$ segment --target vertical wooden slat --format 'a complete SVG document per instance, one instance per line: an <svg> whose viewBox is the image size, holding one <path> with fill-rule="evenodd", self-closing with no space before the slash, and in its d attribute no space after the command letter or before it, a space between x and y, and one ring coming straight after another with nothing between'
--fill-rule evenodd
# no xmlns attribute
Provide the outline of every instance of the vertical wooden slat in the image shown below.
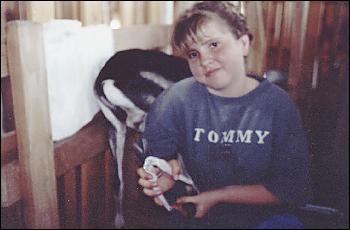
<svg viewBox="0 0 350 230"><path fill-rule="evenodd" d="M47 76L45 67L42 28L40 24L21 21L15 21L8 24L8 51L10 73L12 82L12 88L14 103L15 118L21 178L21 190L24 201L24 210L27 228L58 228L58 216L56 183L54 167L53 148L53 143L51 137L51 131L48 108Z"/></svg>
<svg viewBox="0 0 350 230"><path fill-rule="evenodd" d="M296 4L295 2L287 1L283 3L283 17L282 32L280 40L281 40L280 45L281 46L288 49L290 47L292 38L292 32L295 32L295 29L300 27L300 24L293 24L297 19L294 17L301 16L302 16L302 13L305 9L307 12L307 8L303 8L308 6L306 5L308 4L301 5L303 4ZM303 32L304 31L300 29L300 36ZM302 18L302 17L298 19L299 20L303 19ZM294 29L294 31L291 30Z"/></svg>
<svg viewBox="0 0 350 230"><path fill-rule="evenodd" d="M254 72L258 74L263 74L265 65L266 42L264 25L263 22L263 10L261 2L247 2L247 8L246 12L247 16L247 23L248 27L253 34L254 40L251 46L247 62L247 72Z"/></svg>
<svg viewBox="0 0 350 230"><path fill-rule="evenodd" d="M147 3L149 2L145 1L137 1L135 7L135 9L137 13L135 16L135 24L144 24L146 23Z"/></svg>
<svg viewBox="0 0 350 230"><path fill-rule="evenodd" d="M292 14L295 10L295 2L283 2L279 1L281 2L276 2L277 6L278 12L277 11L279 21L276 21L276 26L278 33L275 33L275 40L278 41L277 64L278 69L288 72L290 59L291 46L292 26L294 19Z"/></svg>
<svg viewBox="0 0 350 230"><path fill-rule="evenodd" d="M134 8L135 2L131 1L121 1L119 2L120 10L120 14L121 22L123 26L131 26L131 25L135 24L135 6Z"/></svg>
<svg viewBox="0 0 350 230"><path fill-rule="evenodd" d="M123 180L125 181L124 198L127 199L135 200L138 198L139 194L137 190L136 189L138 185L137 180L138 182L137 167L137 159L135 153L135 149L134 145L138 140L139 136L136 132L132 132L128 138L126 139L123 163Z"/></svg>
<svg viewBox="0 0 350 230"><path fill-rule="evenodd" d="M26 6L27 8L27 19L36 22L44 23L49 21L55 19L55 1L28 1Z"/></svg>
<svg viewBox="0 0 350 230"><path fill-rule="evenodd" d="M275 25L276 23L277 18L276 13L276 3L274 2L268 1L270 2L262 2L263 6L265 6L264 17L266 20L266 25L265 29L266 33L266 60L265 65L266 63L265 69L267 70L272 69L277 67L273 66L277 63L275 62L277 55L278 37L277 35L277 39L275 35L277 29Z"/></svg>
<svg viewBox="0 0 350 230"><path fill-rule="evenodd" d="M67 229L74 229L79 227L78 223L77 194L77 186L76 173L74 169L69 171L64 175L64 227Z"/></svg>
<svg viewBox="0 0 350 230"><path fill-rule="evenodd" d="M104 221L105 213L105 202L104 204L106 192L105 191L105 159L104 152L101 152L94 160L94 171L92 179L92 193L90 197L91 206L92 210L90 218L94 220L93 223L93 227L97 228L101 228L105 225Z"/></svg>
<svg viewBox="0 0 350 230"><path fill-rule="evenodd" d="M83 25L102 24L103 22L103 2L101 1L81 1L80 10L81 14L81 18L80 20L82 21Z"/></svg>
<svg viewBox="0 0 350 230"><path fill-rule="evenodd" d="M274 16L273 21L269 21L274 24L273 25L274 30L269 44L270 46L269 52L269 56L267 60L270 63L266 66L268 66L269 70L270 68L281 69L280 52L280 43L282 32L283 11L283 2L279 1L276 2L272 2L273 11L271 12Z"/></svg>
<svg viewBox="0 0 350 230"><path fill-rule="evenodd" d="M18 161L14 161L5 165L1 166L1 207L8 207L12 204L17 201L20 196L20 187L18 183L15 182L19 181L19 172Z"/></svg>
<svg viewBox="0 0 350 230"><path fill-rule="evenodd" d="M4 1L1 1L1 77L4 77L8 75L7 60L6 45L6 41L5 32L6 32L5 28L6 18L7 8Z"/></svg>
<svg viewBox="0 0 350 230"><path fill-rule="evenodd" d="M91 161L89 162L81 165L81 177L80 182L81 186L80 199L80 208L81 206L80 213L80 228L84 229L89 228L89 204L88 206L89 198L89 168L91 168L90 163L91 165Z"/></svg>
<svg viewBox="0 0 350 230"><path fill-rule="evenodd" d="M115 166L113 158L111 153L108 149L104 155L104 166L105 164L104 171L105 178L104 183L105 192L104 207L105 214L104 217L104 222L106 223L106 227L113 227L114 218L115 214L115 203L113 195L115 190L117 189L112 186L116 186L114 180L116 180L115 173L114 175L115 170Z"/></svg>
<svg viewBox="0 0 350 230"><path fill-rule="evenodd" d="M56 179L57 191L58 206L59 224L59 228L65 228L65 207L64 187L64 176L60 176Z"/></svg>
<svg viewBox="0 0 350 230"><path fill-rule="evenodd" d="M313 69L316 67L318 60L318 52L320 36L322 23L322 19L324 12L324 2L316 1L310 1L309 6L308 16L307 23L307 28L305 32L305 45L304 45L307 50L303 54L302 60L300 60L302 65L301 70L301 77L299 80L299 85L303 86L299 88L299 95L304 95L308 93L312 88L316 87L317 81L317 70ZM304 124L309 125L309 121Z"/></svg>
<svg viewBox="0 0 350 230"><path fill-rule="evenodd" d="M8 77L1 79L1 96L2 102L3 116L1 117L3 124L2 130L5 132L9 132L14 130L15 128L14 115L13 100L13 96L11 90L11 79Z"/></svg>
<svg viewBox="0 0 350 230"><path fill-rule="evenodd" d="M171 24L173 21L173 11L174 5L173 7L173 2L167 1L150 1L148 2L147 3L147 23L150 24Z"/></svg>
<svg viewBox="0 0 350 230"><path fill-rule="evenodd" d="M101 217L103 220L103 216L104 186L104 180L103 175L104 171L103 166L103 162L104 154L100 154L100 155L86 163L81 165L81 228L98 228L100 223Z"/></svg>
<svg viewBox="0 0 350 230"><path fill-rule="evenodd" d="M25 229L25 227L23 215L23 203L22 201L18 201L9 207L1 207L1 229Z"/></svg>
<svg viewBox="0 0 350 230"><path fill-rule="evenodd" d="M263 2L262 5L264 10L263 19L264 17L265 26L266 42L271 45L273 42L274 38L275 26L274 28L275 18L276 4L272 3L274 2L268 1L270 2Z"/></svg>
<svg viewBox="0 0 350 230"><path fill-rule="evenodd" d="M277 1L279 2L272 3L275 4L275 10L274 15L275 13L274 28L273 40L272 44L275 46L277 46L279 45L279 41L281 36L282 25L283 17L283 2Z"/></svg>
<svg viewBox="0 0 350 230"><path fill-rule="evenodd" d="M55 18L58 19L71 19L80 20L80 2L78 1L55 1Z"/></svg>
<svg viewBox="0 0 350 230"><path fill-rule="evenodd" d="M1 135L1 164L2 166L15 160L18 159L17 148L17 143L15 130Z"/></svg>
<svg viewBox="0 0 350 230"><path fill-rule="evenodd" d="M288 83L288 87L290 91L290 96L296 101L300 99L302 95L300 93L301 86L299 83L302 79L302 64L304 49L305 39L304 41L305 36L305 32L307 28L307 14L309 7L309 2L295 2L296 6L295 5L295 10L292 28L291 39L291 47L290 63Z"/></svg>

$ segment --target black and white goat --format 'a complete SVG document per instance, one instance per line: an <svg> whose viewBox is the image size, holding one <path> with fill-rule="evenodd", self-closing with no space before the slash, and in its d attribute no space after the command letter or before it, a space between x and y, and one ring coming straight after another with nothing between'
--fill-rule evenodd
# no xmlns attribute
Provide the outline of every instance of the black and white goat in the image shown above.
<svg viewBox="0 0 350 230"><path fill-rule="evenodd" d="M122 210L123 189L124 185L122 171L122 163L124 152L124 146L126 135L127 127L142 133L145 126L145 119L150 106L155 99L162 91L170 86L175 82L191 76L191 72L185 59L166 54L160 51L152 50L131 49L118 52L107 61L101 70L95 82L94 88L98 101L100 107L104 115L112 125L112 131L109 138L109 142L113 156L117 163L117 167L119 180L120 181L117 201L117 211L115 219L115 227L119 228L123 226L124 220Z"/></svg>

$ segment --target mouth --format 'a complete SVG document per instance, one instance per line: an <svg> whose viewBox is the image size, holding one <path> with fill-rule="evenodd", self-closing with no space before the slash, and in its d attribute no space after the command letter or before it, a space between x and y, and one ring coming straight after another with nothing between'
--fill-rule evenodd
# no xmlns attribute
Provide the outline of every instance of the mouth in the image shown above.
<svg viewBox="0 0 350 230"><path fill-rule="evenodd" d="M214 68L216 69L211 69L205 72L205 76L208 77L210 77L214 75L220 68Z"/></svg>

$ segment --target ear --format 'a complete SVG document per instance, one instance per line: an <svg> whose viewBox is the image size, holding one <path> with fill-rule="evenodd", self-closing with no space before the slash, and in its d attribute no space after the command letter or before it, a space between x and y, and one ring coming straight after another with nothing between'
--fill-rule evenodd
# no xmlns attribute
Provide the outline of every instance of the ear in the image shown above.
<svg viewBox="0 0 350 230"><path fill-rule="evenodd" d="M249 52L250 44L249 36L248 35L244 35L239 38L239 39L242 45L243 53L244 56L248 56Z"/></svg>

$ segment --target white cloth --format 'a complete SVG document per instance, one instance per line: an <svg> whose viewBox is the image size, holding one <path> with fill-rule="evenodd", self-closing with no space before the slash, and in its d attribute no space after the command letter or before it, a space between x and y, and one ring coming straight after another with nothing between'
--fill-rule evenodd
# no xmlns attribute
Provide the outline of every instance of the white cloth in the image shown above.
<svg viewBox="0 0 350 230"><path fill-rule="evenodd" d="M106 25L98 25L82 27L80 21L70 20L55 20L44 24L44 44L46 65L48 80L48 85L49 107L52 133L52 137L54 141L62 139L71 136L88 123L99 110L99 108L93 90L93 86L94 82L105 62L113 55L114 49L112 29Z"/></svg>

